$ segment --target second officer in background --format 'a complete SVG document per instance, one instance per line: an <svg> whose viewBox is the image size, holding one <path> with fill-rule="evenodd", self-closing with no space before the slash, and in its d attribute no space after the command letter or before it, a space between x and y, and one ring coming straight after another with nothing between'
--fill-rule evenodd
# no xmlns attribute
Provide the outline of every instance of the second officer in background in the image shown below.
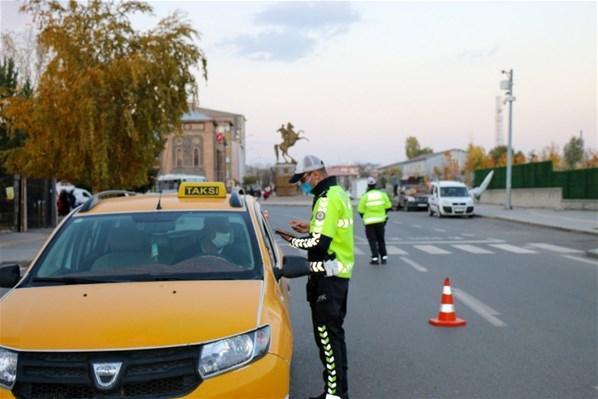
<svg viewBox="0 0 598 399"><path fill-rule="evenodd" d="M381 263L386 265L387 259L387 253L385 243L385 225L388 217L387 215L392 206L392 204L387 193L376 188L376 180L372 177L368 177L368 190L361 196L358 207L358 212L364 221L366 236L370 245L371 255L371 259L370 264L375 265Z"/></svg>

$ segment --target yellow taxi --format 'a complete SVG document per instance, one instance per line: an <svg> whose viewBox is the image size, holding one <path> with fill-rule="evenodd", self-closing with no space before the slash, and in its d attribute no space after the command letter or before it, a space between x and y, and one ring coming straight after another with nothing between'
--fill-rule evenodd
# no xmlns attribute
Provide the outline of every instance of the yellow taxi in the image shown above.
<svg viewBox="0 0 598 399"><path fill-rule="evenodd" d="M0 301L0 398L39 398L288 398L293 340L288 306L287 285L284 270L308 270L303 258L284 256L277 246L267 219L254 199L236 192L227 195L223 183L182 183L177 193L136 195L121 190L99 193L65 218L41 250L27 273L21 278L16 264L0 268L0 286L13 287Z"/></svg>

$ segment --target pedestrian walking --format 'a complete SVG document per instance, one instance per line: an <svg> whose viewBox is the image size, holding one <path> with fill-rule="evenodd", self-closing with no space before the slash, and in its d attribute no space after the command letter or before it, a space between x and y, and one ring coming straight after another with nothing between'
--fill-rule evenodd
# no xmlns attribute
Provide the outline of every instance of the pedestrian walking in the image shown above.
<svg viewBox="0 0 598 399"><path fill-rule="evenodd" d="M306 250L310 269L307 285L307 299L310 305L314 335L323 367L324 393L310 399L348 399L347 362L347 352L343 324L347 309L348 288L354 264L353 220L351 203L347 193L337 182L335 176L328 176L323 162L317 156L307 155L296 165L295 172L289 183L301 182L303 191L314 195L310 222L292 220L288 223L297 232L309 235L301 237L294 237L278 232L294 248Z"/></svg>
<svg viewBox="0 0 598 399"><path fill-rule="evenodd" d="M57 207L58 215L61 216L66 216L71 210L68 191L64 189L62 189L59 194L57 201Z"/></svg>
<svg viewBox="0 0 598 399"><path fill-rule="evenodd" d="M391 208L392 204L387 193L376 188L376 180L372 177L368 177L368 190L361 196L358 207L358 212L362 218L365 226L365 231L369 244L371 252L371 265L378 265L381 260L382 265L387 263L387 253L385 243L385 227L388 216L388 212Z"/></svg>

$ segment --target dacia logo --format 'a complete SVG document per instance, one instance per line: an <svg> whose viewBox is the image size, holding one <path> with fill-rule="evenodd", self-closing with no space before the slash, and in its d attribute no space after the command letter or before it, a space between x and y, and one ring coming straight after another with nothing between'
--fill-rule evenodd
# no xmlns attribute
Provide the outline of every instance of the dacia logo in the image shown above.
<svg viewBox="0 0 598 399"><path fill-rule="evenodd" d="M118 380L122 366L122 362L104 362L100 363L92 363L94 380L95 385L98 389L103 390L108 390L113 389L116 384Z"/></svg>
<svg viewBox="0 0 598 399"><path fill-rule="evenodd" d="M219 186L185 186L185 196L215 196L219 195Z"/></svg>

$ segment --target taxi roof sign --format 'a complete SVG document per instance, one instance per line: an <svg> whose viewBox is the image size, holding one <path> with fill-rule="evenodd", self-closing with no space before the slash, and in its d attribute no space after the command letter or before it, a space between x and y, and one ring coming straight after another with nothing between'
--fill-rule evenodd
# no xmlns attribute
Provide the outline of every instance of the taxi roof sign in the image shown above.
<svg viewBox="0 0 598 399"><path fill-rule="evenodd" d="M227 194L225 186L223 182L182 182L179 187L178 192L178 198L225 198Z"/></svg>

